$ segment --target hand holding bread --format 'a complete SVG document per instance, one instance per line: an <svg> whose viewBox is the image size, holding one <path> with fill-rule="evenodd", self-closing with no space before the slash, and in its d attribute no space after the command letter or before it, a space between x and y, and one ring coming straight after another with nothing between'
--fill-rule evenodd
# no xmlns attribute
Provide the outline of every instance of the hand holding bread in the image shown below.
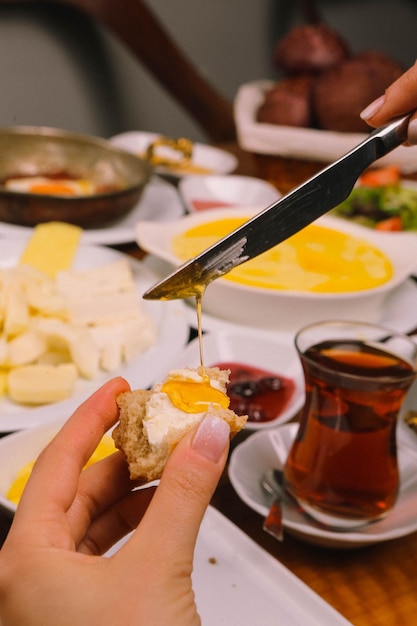
<svg viewBox="0 0 417 626"><path fill-rule="evenodd" d="M228 424L232 437L245 426L247 417L238 415L228 408L229 400L226 395L229 372L214 368L206 368L203 372L201 368L197 370L187 369L170 371L164 383L155 386L152 390L137 390L120 394L117 399L120 412L119 425L113 430L113 436L116 446L122 450L126 457L132 479L142 482L148 482L160 478L169 455L185 433L196 426L207 415L213 415L221 418Z"/></svg>
<svg viewBox="0 0 417 626"><path fill-rule="evenodd" d="M117 421L119 414L116 399L131 393L126 381L118 377L106 384L79 407L38 459L22 498L8 536L0 552L0 618L2 622L22 626L54 626L64 624L97 624L108 626L120 623L159 626L194 626L200 623L192 589L191 577L195 544L200 524L225 465L230 434L228 423L213 411L205 417L176 444L168 459L158 488L135 489L136 483L131 481L124 456L119 452L82 471L83 466L103 436ZM100 556L119 539L136 528L126 542L110 559Z"/></svg>

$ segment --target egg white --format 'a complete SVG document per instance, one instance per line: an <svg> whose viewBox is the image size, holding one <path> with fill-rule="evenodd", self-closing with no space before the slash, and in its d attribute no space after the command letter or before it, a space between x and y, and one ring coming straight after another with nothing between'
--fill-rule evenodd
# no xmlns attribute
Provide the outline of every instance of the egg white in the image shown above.
<svg viewBox="0 0 417 626"><path fill-rule="evenodd" d="M49 187L48 191L43 192L47 195L59 195L66 196L67 194L61 193L59 187L64 185L70 192L69 196L81 196L92 195L96 191L93 182L86 179L79 179L75 180L50 178L45 176L33 176L29 177L9 178L5 183L4 187L9 191L24 193L43 193L35 190L38 185L45 185ZM53 190L56 186L56 192Z"/></svg>

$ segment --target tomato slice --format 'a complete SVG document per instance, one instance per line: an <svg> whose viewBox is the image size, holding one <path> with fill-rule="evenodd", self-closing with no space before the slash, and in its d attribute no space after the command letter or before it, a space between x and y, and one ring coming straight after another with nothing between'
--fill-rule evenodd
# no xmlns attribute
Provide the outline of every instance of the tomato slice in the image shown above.
<svg viewBox="0 0 417 626"><path fill-rule="evenodd" d="M395 216L388 218L379 222L375 225L375 229L381 231L402 231L403 227L402 218L399 216Z"/></svg>
<svg viewBox="0 0 417 626"><path fill-rule="evenodd" d="M399 167L395 165L392 165L381 168L375 169L371 169L363 173L359 179L359 184L365 186L384 186L392 184L398 183L400 179L400 172Z"/></svg>

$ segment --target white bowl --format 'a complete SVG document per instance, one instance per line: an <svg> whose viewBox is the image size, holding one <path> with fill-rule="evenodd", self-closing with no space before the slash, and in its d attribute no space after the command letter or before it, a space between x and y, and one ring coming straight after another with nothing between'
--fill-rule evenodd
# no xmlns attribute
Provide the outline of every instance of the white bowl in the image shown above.
<svg viewBox="0 0 417 626"><path fill-rule="evenodd" d="M373 322L379 321L382 306L386 300L406 279L417 267L417 239L415 234L407 233L380 233L335 217L323 216L317 223L358 237L377 247L391 260L394 270L392 278L381 286L372 289L342 293L319 293L275 290L252 287L232 282L223 278L213 281L208 287L203 299L203 311L224 320L260 328L293 332L308 323L334 318ZM174 222L157 223L153 222L139 222L136 227L136 239L139 246L144 250L168 262L173 269L184 263L171 251L173 238L192 227L222 218L251 217L260 210L246 207L195 213Z"/></svg>
<svg viewBox="0 0 417 626"><path fill-rule="evenodd" d="M218 176L188 176L180 180L178 187L179 192L188 211L192 212L228 206L258 206L261 210L280 198L282 194L271 184L261 179L247 176L228 175Z"/></svg>
<svg viewBox="0 0 417 626"><path fill-rule="evenodd" d="M223 362L233 363L268 371L273 375L285 377L293 381L294 385L293 393L287 404L274 420L263 422L248 421L245 427L248 430L260 430L275 427L288 421L294 417L303 406L305 397L304 380L301 364L292 337L287 334L271 333L266 334L252 329L247 330L215 332L204 333L202 342L203 348L204 362L207 367ZM198 367L200 363L199 343L196 337L179 353L174 361L170 361L169 369L188 367Z"/></svg>

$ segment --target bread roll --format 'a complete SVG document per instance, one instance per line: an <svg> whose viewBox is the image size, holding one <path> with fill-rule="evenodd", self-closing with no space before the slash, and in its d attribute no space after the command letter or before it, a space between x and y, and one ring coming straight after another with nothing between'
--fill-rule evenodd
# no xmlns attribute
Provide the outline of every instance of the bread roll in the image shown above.
<svg viewBox="0 0 417 626"><path fill-rule="evenodd" d="M366 51L322 73L316 80L312 92L312 101L313 113L317 124L320 129L342 132L370 132L371 128L360 118L360 112L372 101L384 94L385 89L395 81L404 72L401 65L384 53L376 51Z"/></svg>
<svg viewBox="0 0 417 626"><path fill-rule="evenodd" d="M113 432L113 437L116 447L124 452L128 465L131 479L144 483L160 478L170 453L182 437L199 423L206 414L213 414L222 418L230 425L231 437L243 428L247 420L247 416L239 416L228 408L229 400L226 394L230 371L217 368L205 368L206 379L203 378L201 369L190 369L171 370L163 383L158 384L152 390L139 390L121 393L117 398L120 413L119 422Z"/></svg>
<svg viewBox="0 0 417 626"><path fill-rule="evenodd" d="M302 24L291 29L277 44L274 53L274 60L275 66L288 75L306 72L318 73L336 65L350 56L350 47L341 35L323 22L312 24Z"/></svg>
<svg viewBox="0 0 417 626"><path fill-rule="evenodd" d="M257 114L257 120L261 123L265 123L296 127L308 127L312 124L311 107L311 94L313 86L313 75L302 74L282 79L266 92L264 102L259 108Z"/></svg>

